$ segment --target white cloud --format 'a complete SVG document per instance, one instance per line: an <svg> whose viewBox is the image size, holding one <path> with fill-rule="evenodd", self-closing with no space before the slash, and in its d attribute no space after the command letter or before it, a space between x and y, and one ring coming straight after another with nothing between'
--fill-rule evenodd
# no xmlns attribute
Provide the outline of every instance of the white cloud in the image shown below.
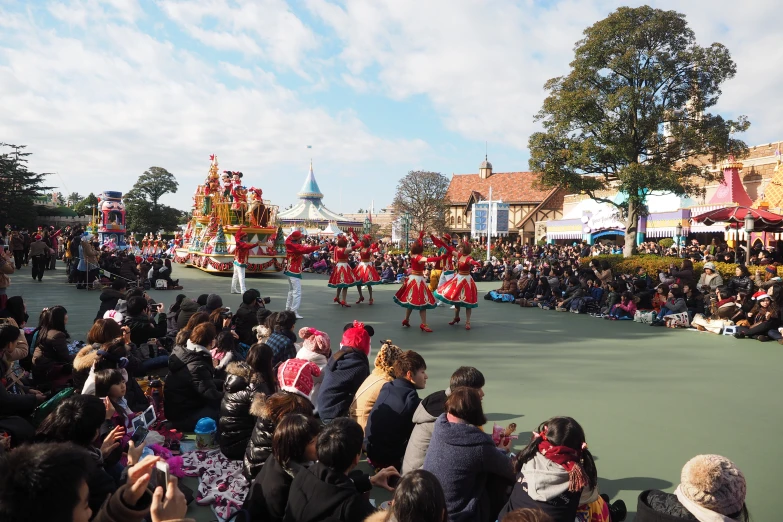
<svg viewBox="0 0 783 522"><path fill-rule="evenodd" d="M543 85L547 79L566 73L573 56L573 48L587 26L603 18L625 2L594 0L561 0L542 6L531 1L495 0L456 2L445 0L392 0L369 2L362 0L308 0L306 4L310 11L333 29L342 46L340 58L352 75L343 80L358 92L364 92L367 82L378 83L385 95L403 101L415 95L427 95L440 113L447 127L470 139L498 141L525 150L529 134L536 129L533 119L545 96ZM731 114L747 114L753 123L752 131L745 138L750 142L769 141L783 115L783 106L769 102L775 99L776 87L783 82L783 72L780 67L783 48L774 41L779 33L776 1L757 0L750 10L747 5L723 0L682 2L666 0L651 3L656 7L684 12L702 46L718 40L728 46L738 64L738 77L726 84L719 110ZM366 76L377 69L377 78Z"/></svg>
<svg viewBox="0 0 783 522"><path fill-rule="evenodd" d="M180 181L180 192L170 200L182 209L189 205L191 192L207 173L209 153L219 153L222 168L242 170L276 203L286 204L307 172L307 144L314 145L319 165L350 163L357 169L375 162L394 164L426 153L428 146L419 140L388 140L372 135L356 114L349 111L330 112L302 101L297 93L280 85L273 74L228 63L210 63L168 41L159 40L131 25L120 23L93 23L104 14L88 15L89 35L82 40L37 27L33 19L13 19L0 46L0 108L5 116L0 121L2 141L29 145L34 170L60 173L70 191L99 192L105 189L128 190L139 174L152 165L167 167ZM233 88L220 80L224 72L253 81ZM329 178L322 167L320 181L328 186Z"/></svg>

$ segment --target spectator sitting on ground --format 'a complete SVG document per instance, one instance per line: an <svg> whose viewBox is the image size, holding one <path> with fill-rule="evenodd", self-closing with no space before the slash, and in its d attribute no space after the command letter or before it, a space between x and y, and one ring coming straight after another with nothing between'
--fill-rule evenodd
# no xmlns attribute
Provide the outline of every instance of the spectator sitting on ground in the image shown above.
<svg viewBox="0 0 783 522"><path fill-rule="evenodd" d="M370 374L369 366L370 340L375 331L371 326L355 321L345 326L341 344L341 349L333 355L326 367L319 395L319 413L323 422L328 423L336 418L348 415L351 404L356 393L361 385Z"/></svg>
<svg viewBox="0 0 783 522"><path fill-rule="evenodd" d="M431 441L425 457L422 469L432 472L438 479L444 491L450 521L472 520L485 521L495 520L506 499L506 489L514 482L514 472L507 454L510 443L499 450L489 434L483 432L480 427L486 423L479 390L463 387L452 389L445 405L446 413L438 417L435 423Z"/></svg>
<svg viewBox="0 0 783 522"><path fill-rule="evenodd" d="M73 357L68 350L68 341L69 335L66 329L68 318L67 310L63 307L58 305L48 309L44 309L42 316L43 321L37 337L38 342L34 349L32 361L32 371L34 380L37 386L56 391L65 386L71 377Z"/></svg>
<svg viewBox="0 0 783 522"><path fill-rule="evenodd" d="M699 455L687 462L682 470L680 483L673 493L667 493L657 490L646 490L639 495L636 518L636 522L654 522L664 520L673 522L708 521L728 521L749 522L750 517L746 503L746 481L743 474L732 461L718 455Z"/></svg>
<svg viewBox="0 0 783 522"><path fill-rule="evenodd" d="M111 286L103 289L99 297L101 302L99 309L94 321L101 319L107 311L114 310L119 300L125 298L125 293L127 289L127 284L123 279L118 279L112 282Z"/></svg>
<svg viewBox="0 0 783 522"><path fill-rule="evenodd" d="M375 512L375 508L364 495L370 491L373 486L379 486L389 490L394 490L388 484L388 478L400 476L393 468L386 468L369 478L361 472L350 473L358 464L361 456L363 433L361 427L353 420L346 418L340 418L325 426L318 437L317 448L318 461L311 467L297 474L291 485L284 520L291 522L314 522L328 519L343 522L351 522L362 521L368 516Z"/></svg>
<svg viewBox="0 0 783 522"><path fill-rule="evenodd" d="M17 446L31 438L34 432L32 424L27 420L38 405L47 398L40 392L26 387L19 381L15 382L7 377L0 387L0 430L11 434L13 444ZM9 369L9 356L14 349L21 332L18 327L10 323L1 323L0 328L0 376L7 376Z"/></svg>
<svg viewBox="0 0 783 522"><path fill-rule="evenodd" d="M186 297L182 299L179 308L179 313L177 314L176 325L177 331L182 330L187 324L190 319L198 310L199 306L197 302L189 298Z"/></svg>
<svg viewBox="0 0 783 522"><path fill-rule="evenodd" d="M273 351L273 366L275 367L287 360L296 357L296 349L294 345L296 341L296 336L293 332L296 322L296 314L292 311L284 311L276 314L273 325L271 325L273 330L266 343Z"/></svg>
<svg viewBox="0 0 783 522"><path fill-rule="evenodd" d="M437 479L432 473L422 470L417 470L404 476L395 489L395 493L388 511L381 510L368 517L364 522L448 522L448 513L443 489Z"/></svg>
<svg viewBox="0 0 783 522"><path fill-rule="evenodd" d="M201 323L193 329L184 347L176 345L169 360L169 373L166 377L165 384L164 406L167 418L179 431L192 431L197 421L206 416L218 421L220 404L223 397L222 382L214 381L214 370L210 352L216 337L214 326L209 323Z"/></svg>
<svg viewBox="0 0 783 522"><path fill-rule="evenodd" d="M317 366L321 372L324 370L332 354L329 335L313 328L300 328L298 337L302 338L302 346L296 354L296 358L311 362ZM314 378L314 383L312 391L309 397L317 413L317 400L323 378L322 372L319 376Z"/></svg>
<svg viewBox="0 0 783 522"><path fill-rule="evenodd" d="M365 446L368 460L374 468L393 466L398 470L402 470L402 462L413 427L413 416L421 401L416 390L425 390L427 378L426 363L418 353L408 350L399 355L394 363L395 380L384 384L369 415L365 431Z"/></svg>
<svg viewBox="0 0 783 522"><path fill-rule="evenodd" d="M424 399L417 408L413 417L414 427L407 445L403 461L402 474L407 474L412 471L420 469L423 464L430 443L437 418L446 413L445 404L453 389L464 387L477 389L482 400L484 395L483 388L485 384L485 379L482 373L474 367L462 366L453 373L450 379L449 386L446 390L436 391Z"/></svg>
<svg viewBox="0 0 783 522"><path fill-rule="evenodd" d="M256 338L252 331L253 327L259 324L259 311L264 308L264 302L259 291L255 289L248 289L242 296L242 303L237 310L233 318L233 323L240 342L248 345L252 345L256 342Z"/></svg>
<svg viewBox="0 0 783 522"><path fill-rule="evenodd" d="M390 340L382 341L382 346L375 359L373 372L366 378L357 391L349 409L349 414L352 419L356 420L363 430L366 428L368 417L374 406L381 390L385 384L394 380L394 363L402 352L400 348L392 344Z"/></svg>
<svg viewBox="0 0 783 522"><path fill-rule="evenodd" d="M163 303L158 303L155 310L157 315L154 319L150 317L150 310L148 302L144 297L134 296L129 299L127 305L127 313L125 316L123 324L129 328L130 332L130 340L137 346L148 343L149 339L154 338L162 338L166 336L167 330L167 319L166 315L163 311Z"/></svg>
<svg viewBox="0 0 783 522"><path fill-rule="evenodd" d="M217 294L209 294L204 300L204 304L198 308L198 312L206 312L210 314L215 310L223 307L223 302L221 297ZM199 304L201 301L203 296L199 296Z"/></svg>

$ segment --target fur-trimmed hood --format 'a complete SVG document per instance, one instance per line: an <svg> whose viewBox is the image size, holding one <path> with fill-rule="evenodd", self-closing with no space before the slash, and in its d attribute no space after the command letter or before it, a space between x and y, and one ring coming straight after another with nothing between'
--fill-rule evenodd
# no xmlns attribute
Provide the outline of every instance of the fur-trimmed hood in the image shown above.
<svg viewBox="0 0 783 522"><path fill-rule="evenodd" d="M262 418L266 418L266 409L265 405L267 396L261 393L257 393L254 397L249 410L250 414L256 417Z"/></svg>
<svg viewBox="0 0 783 522"><path fill-rule="evenodd" d="M88 345L82 348L75 357L73 363L73 369L76 371L88 370L92 368L97 358L97 351L101 345L96 344Z"/></svg>
<svg viewBox="0 0 783 522"><path fill-rule="evenodd" d="M252 369L246 362L242 361L235 362L231 362L226 368L226 373L230 375L235 375L235 376L244 378L248 383L250 382L253 374Z"/></svg>

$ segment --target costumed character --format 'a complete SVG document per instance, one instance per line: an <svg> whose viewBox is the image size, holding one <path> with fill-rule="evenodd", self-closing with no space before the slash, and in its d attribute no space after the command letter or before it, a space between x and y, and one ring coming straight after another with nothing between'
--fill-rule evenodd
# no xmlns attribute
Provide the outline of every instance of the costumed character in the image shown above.
<svg viewBox="0 0 783 522"><path fill-rule="evenodd" d="M252 187L247 192L248 208L246 215L247 220L253 227L266 227L268 219L267 220L265 205L264 207L262 196L262 190Z"/></svg>
<svg viewBox="0 0 783 522"><path fill-rule="evenodd" d="M405 327L410 327L409 319L413 310L419 310L421 321L420 329L425 332L432 332L426 322L426 310L436 308L436 300L432 293L424 276L424 272L427 263L443 259L442 255L428 258L423 256L423 244L422 239L425 232L421 232L418 240L411 246L410 257L411 273L403 281L403 285L394 297L394 302L406 309L406 315L401 324Z"/></svg>
<svg viewBox="0 0 783 522"><path fill-rule="evenodd" d="M234 213L237 224L241 224L243 220L244 208L246 206L247 196L247 189L241 186L231 186L231 192L232 200L231 208Z"/></svg>
<svg viewBox="0 0 783 522"><path fill-rule="evenodd" d="M360 283L357 287L359 294L359 299L356 304L363 302L364 298L362 291L362 285L367 286L369 294L369 306L374 304L372 285L381 284L381 279L372 260L372 254L379 251L377 244L371 244L372 239L370 235L364 235L361 239L359 252L360 262L354 271L355 278Z"/></svg>
<svg viewBox="0 0 783 522"><path fill-rule="evenodd" d="M245 280L245 274L250 250L261 245L261 242L251 243L247 243L241 240L247 235L240 226L234 235L235 245L231 291L232 294L242 294L246 291Z"/></svg>
<svg viewBox="0 0 783 522"><path fill-rule="evenodd" d="M347 289L358 285L348 261L352 248L348 246L348 239L344 236L340 236L337 240L337 244L334 250L334 267L328 283L328 287L337 289L337 294L333 301L338 303L343 307L351 307L346 303Z"/></svg>
<svg viewBox="0 0 783 522"><path fill-rule="evenodd" d="M150 249L150 235L148 232L144 237L142 241L142 247L141 252L143 257L145 257L149 255Z"/></svg>
<svg viewBox="0 0 783 522"><path fill-rule="evenodd" d="M452 244L452 239L450 235L446 233L440 239L432 235L430 236L434 245L438 247L438 254L442 254L444 256L441 265L441 273L437 283L437 288L441 287L447 281L454 277L455 272L454 261L454 253L456 250ZM438 302L438 306L442 306L442 303Z"/></svg>
<svg viewBox="0 0 783 522"><path fill-rule="evenodd" d="M299 307L301 303L301 285L303 256L319 249L319 245L307 246L300 245L302 236L301 231L295 230L291 234L285 241L287 261L288 265L284 273L289 278L289 288L286 305L286 310L294 311L297 319L303 318L299 313Z"/></svg>
<svg viewBox="0 0 783 522"><path fill-rule="evenodd" d="M225 201L229 201L230 200L232 184L231 177L231 171L223 171L220 182L222 195Z"/></svg>
<svg viewBox="0 0 783 522"><path fill-rule="evenodd" d="M439 300L455 307L455 315L449 326L460 322L460 308L466 308L466 318L465 329L470 330L471 311L478 306L478 295L476 285L471 274L472 266L481 266L481 262L475 261L470 255L473 249L469 243L464 242L458 254L457 267L458 271L456 275L437 288L434 295Z"/></svg>

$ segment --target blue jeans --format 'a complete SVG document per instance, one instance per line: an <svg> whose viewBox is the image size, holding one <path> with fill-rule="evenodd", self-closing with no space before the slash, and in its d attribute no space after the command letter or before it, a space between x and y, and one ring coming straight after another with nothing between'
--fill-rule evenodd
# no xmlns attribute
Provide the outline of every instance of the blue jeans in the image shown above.
<svg viewBox="0 0 783 522"><path fill-rule="evenodd" d="M658 320L662 320L664 317L674 313L674 312L666 308L662 308L658 314L657 317Z"/></svg>
<svg viewBox="0 0 783 522"><path fill-rule="evenodd" d="M145 375L152 370L168 367L169 355L163 355L159 356L142 361L142 362L136 373L138 375L144 376Z"/></svg>
<svg viewBox="0 0 783 522"><path fill-rule="evenodd" d="M777 340L783 339L783 334L782 334L777 330L779 329L772 329L768 331L767 335L770 339Z"/></svg>

